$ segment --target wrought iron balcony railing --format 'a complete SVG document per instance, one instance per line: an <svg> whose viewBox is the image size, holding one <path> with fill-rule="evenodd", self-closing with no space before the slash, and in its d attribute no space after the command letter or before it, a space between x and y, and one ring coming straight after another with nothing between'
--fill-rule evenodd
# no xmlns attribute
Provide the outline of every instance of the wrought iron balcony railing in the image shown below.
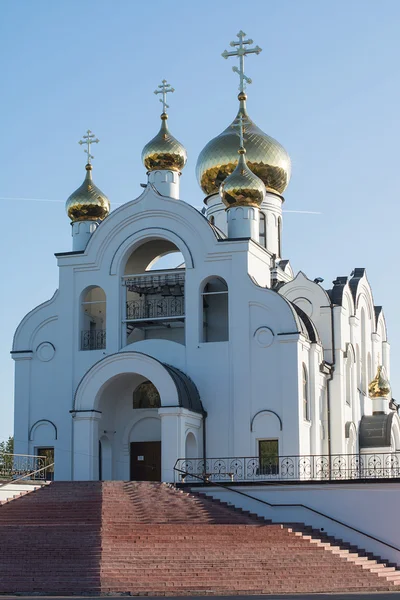
<svg viewBox="0 0 400 600"><path fill-rule="evenodd" d="M281 482L314 480L318 481L325 480L386 479L400 477L400 452L392 453L368 453L364 454L321 456L316 455L302 456L241 457L198 459L178 459L174 467L176 481L195 482L205 481L210 482Z"/></svg>
<svg viewBox="0 0 400 600"><path fill-rule="evenodd" d="M53 465L49 463L47 457L43 456L24 455L0 453L0 482L3 480L12 480L24 478L38 480L46 480L48 477L47 470L52 470Z"/></svg>
<svg viewBox="0 0 400 600"><path fill-rule="evenodd" d="M106 348L106 330L102 329L100 330L83 330L81 333L81 350L97 350Z"/></svg>
<svg viewBox="0 0 400 600"><path fill-rule="evenodd" d="M170 297L158 298L149 298L144 297L137 300L131 300L126 303L126 320L135 320L154 319L176 317L184 317L184 297L180 297L168 296Z"/></svg>

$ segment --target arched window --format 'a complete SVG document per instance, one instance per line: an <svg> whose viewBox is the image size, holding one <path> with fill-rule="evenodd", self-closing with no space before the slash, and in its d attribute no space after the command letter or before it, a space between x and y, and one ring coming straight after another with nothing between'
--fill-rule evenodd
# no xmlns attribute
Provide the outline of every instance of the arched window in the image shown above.
<svg viewBox="0 0 400 600"><path fill-rule="evenodd" d="M372 354L368 353L367 360L367 387L372 380L374 376L373 374L372 361L371 355Z"/></svg>
<svg viewBox="0 0 400 600"><path fill-rule="evenodd" d="M367 391L368 382L366 381L367 377L367 369L366 365L367 361L366 352L366 324L365 311L362 307L361 314L361 354L360 358L361 374L361 388L362 392L366 393Z"/></svg>
<svg viewBox="0 0 400 600"><path fill-rule="evenodd" d="M99 287L91 287L82 294L81 313L81 350L97 350L106 348L106 296L104 290Z"/></svg>
<svg viewBox="0 0 400 600"><path fill-rule="evenodd" d="M260 212L259 233L259 244L265 248L267 248L267 242L266 221L266 215L262 212Z"/></svg>
<svg viewBox="0 0 400 600"><path fill-rule="evenodd" d="M308 377L307 368L303 362L302 369L302 388L303 410L303 417L306 421L310 420L309 407L309 392Z"/></svg>
<svg viewBox="0 0 400 600"><path fill-rule="evenodd" d="M345 397L346 399L346 404L351 407L352 401L353 378L353 361L351 356L347 356L346 361L345 377L346 391Z"/></svg>
<svg viewBox="0 0 400 600"><path fill-rule="evenodd" d="M228 287L224 279L218 277L214 277L206 282L202 291L202 307L203 311L202 338L202 342L216 342L227 341L229 337L228 298Z"/></svg>
<svg viewBox="0 0 400 600"><path fill-rule="evenodd" d="M282 256L282 221L281 217L278 217L277 227L278 239L278 257L281 258Z"/></svg>
<svg viewBox="0 0 400 600"><path fill-rule="evenodd" d="M148 381L144 381L134 390L133 395L133 409L154 408L160 408L161 404L160 396L158 391L152 382Z"/></svg>

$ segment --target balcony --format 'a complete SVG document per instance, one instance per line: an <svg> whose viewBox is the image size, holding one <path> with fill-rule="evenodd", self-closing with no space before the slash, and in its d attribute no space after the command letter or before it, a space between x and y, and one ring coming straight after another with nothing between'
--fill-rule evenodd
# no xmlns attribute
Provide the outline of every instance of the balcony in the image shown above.
<svg viewBox="0 0 400 600"><path fill-rule="evenodd" d="M158 337L166 338L179 336L183 335L185 315L185 299L184 295L185 273L184 269L166 271L151 272L135 276L124 276L123 284L126 288L125 324L128 338L136 330L136 335L145 339L152 335ZM167 330L176 330L174 334L169 335ZM176 329L181 329L180 335ZM153 329L153 334L149 333Z"/></svg>
<svg viewBox="0 0 400 600"><path fill-rule="evenodd" d="M100 329L98 330L85 330L81 331L81 350L100 350L106 348L106 329Z"/></svg>
<svg viewBox="0 0 400 600"><path fill-rule="evenodd" d="M178 459L174 468L176 481L218 483L228 482L259 483L303 482L308 481L369 480L373 479L388 480L395 478L400 478L400 452L386 453L374 453L356 454L293 456L248 457L215 458L201 459Z"/></svg>

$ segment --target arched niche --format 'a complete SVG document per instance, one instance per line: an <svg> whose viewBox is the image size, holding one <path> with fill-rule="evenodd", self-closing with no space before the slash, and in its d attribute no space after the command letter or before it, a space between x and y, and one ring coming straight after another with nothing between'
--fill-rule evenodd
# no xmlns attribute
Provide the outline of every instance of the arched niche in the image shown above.
<svg viewBox="0 0 400 600"><path fill-rule="evenodd" d="M193 432L189 431L186 436L185 445L185 458L188 459L193 459L198 458L198 445L196 437Z"/></svg>
<svg viewBox="0 0 400 600"><path fill-rule="evenodd" d="M42 419L35 422L31 427L29 433L29 440L40 443L41 445L52 444L52 442L56 441L58 434L56 425L51 421L46 419Z"/></svg>

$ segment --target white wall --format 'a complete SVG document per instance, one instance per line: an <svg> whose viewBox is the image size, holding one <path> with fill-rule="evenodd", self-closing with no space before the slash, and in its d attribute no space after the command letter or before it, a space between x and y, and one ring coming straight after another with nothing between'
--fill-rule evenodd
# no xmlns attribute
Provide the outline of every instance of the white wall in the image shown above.
<svg viewBox="0 0 400 600"><path fill-rule="evenodd" d="M356 484L352 483L304 485L237 487L239 491L272 504L301 504L316 510L396 547L400 549L400 523L396 511L400 489L400 484L385 482L376 484ZM210 486L205 488L194 488L195 492L202 491L216 498L257 514L275 522L298 522L306 524L342 539L381 556L400 565L400 551L396 551L348 528L332 521L305 508L297 507L270 507L255 500L226 489Z"/></svg>

